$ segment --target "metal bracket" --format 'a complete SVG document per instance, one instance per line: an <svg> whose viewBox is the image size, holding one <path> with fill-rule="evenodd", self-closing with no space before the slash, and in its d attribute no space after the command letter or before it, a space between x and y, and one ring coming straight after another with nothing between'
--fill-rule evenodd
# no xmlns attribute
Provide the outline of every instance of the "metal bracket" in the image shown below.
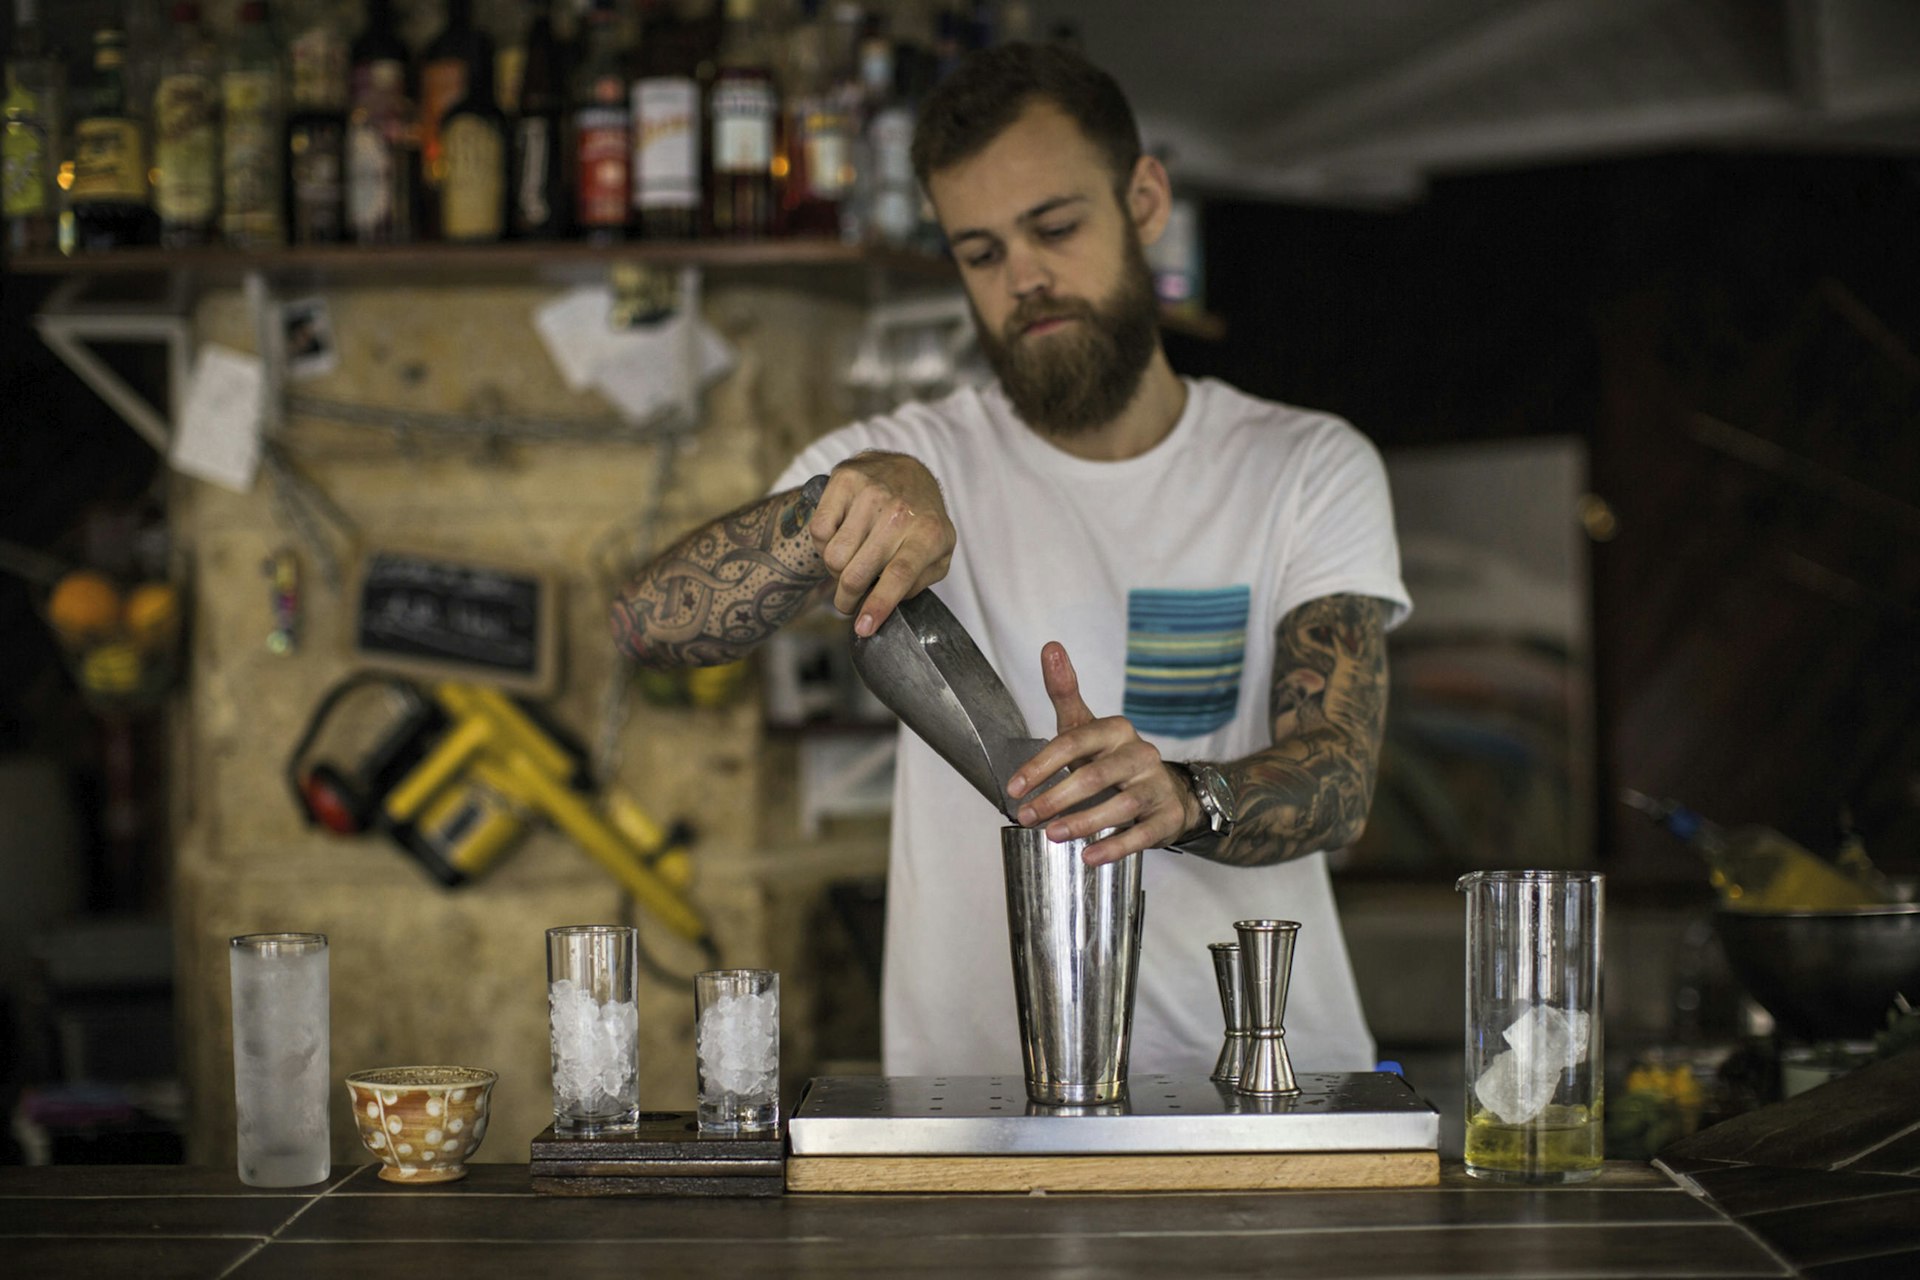
<svg viewBox="0 0 1920 1280"><path fill-rule="evenodd" d="M192 361L191 283L182 272L168 275L165 297L155 302L91 302L81 299L91 278L77 275L55 286L33 321L48 347L162 456L169 452L172 422L185 393ZM168 410L164 413L118 374L87 345L100 341L165 344L168 358Z"/></svg>

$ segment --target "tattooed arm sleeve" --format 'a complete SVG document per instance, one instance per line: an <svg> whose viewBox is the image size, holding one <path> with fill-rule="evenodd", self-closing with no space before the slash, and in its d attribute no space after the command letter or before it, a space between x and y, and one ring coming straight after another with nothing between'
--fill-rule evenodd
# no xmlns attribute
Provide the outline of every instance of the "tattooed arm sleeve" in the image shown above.
<svg viewBox="0 0 1920 1280"><path fill-rule="evenodd" d="M831 577L807 528L828 482L822 474L800 488L758 500L693 531L647 565L610 607L615 644L626 657L647 667L712 666L738 659L805 608L813 591Z"/></svg>
<svg viewBox="0 0 1920 1280"><path fill-rule="evenodd" d="M1201 856L1236 865L1263 865L1351 844L1361 833L1371 801L1387 706L1387 666L1384 623L1391 605L1384 601L1360 595L1335 595L1312 600L1291 611L1278 627L1270 707L1274 744L1244 759L1218 765L1233 788L1236 824L1226 842Z"/></svg>

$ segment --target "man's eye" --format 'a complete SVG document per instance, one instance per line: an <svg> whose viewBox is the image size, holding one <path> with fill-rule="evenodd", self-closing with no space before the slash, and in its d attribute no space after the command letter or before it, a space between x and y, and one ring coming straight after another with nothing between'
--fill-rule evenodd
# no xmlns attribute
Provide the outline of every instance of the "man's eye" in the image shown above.
<svg viewBox="0 0 1920 1280"><path fill-rule="evenodd" d="M1077 228L1077 222L1059 225L1042 227L1038 229L1037 233L1042 240L1055 241L1063 239L1072 234Z"/></svg>
<svg viewBox="0 0 1920 1280"><path fill-rule="evenodd" d="M970 268L977 269L988 266L998 258L998 251L990 250L985 252L963 256L962 260L964 265Z"/></svg>

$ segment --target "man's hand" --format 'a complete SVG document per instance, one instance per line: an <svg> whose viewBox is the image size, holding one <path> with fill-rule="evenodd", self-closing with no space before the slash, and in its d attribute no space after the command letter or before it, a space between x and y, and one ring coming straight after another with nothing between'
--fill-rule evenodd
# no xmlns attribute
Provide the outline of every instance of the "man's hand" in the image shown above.
<svg viewBox="0 0 1920 1280"><path fill-rule="evenodd" d="M937 483L922 462L905 455L868 451L836 466L808 528L834 580L834 606L845 614L860 611L853 630L862 637L871 636L900 602L942 579L948 570L957 538Z"/></svg>
<svg viewBox="0 0 1920 1280"><path fill-rule="evenodd" d="M1185 777L1163 761L1157 748L1142 739L1130 721L1120 716L1096 718L1080 696L1076 673L1063 646L1051 641L1042 650L1043 677L1057 717L1057 736L1018 770L1008 784L1008 794L1017 799L1036 783L1067 767L1073 772L1018 811L1022 826L1046 825L1046 836L1055 841L1079 839L1113 826L1124 829L1085 848L1082 858L1089 867L1112 862L1148 848L1165 846L1200 824L1199 806ZM1089 810L1064 817L1056 816L1109 787L1119 793Z"/></svg>

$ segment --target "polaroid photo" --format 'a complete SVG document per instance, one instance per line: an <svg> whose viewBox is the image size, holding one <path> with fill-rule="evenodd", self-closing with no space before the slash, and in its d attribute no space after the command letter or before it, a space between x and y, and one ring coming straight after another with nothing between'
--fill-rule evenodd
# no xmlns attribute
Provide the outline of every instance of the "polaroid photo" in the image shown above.
<svg viewBox="0 0 1920 1280"><path fill-rule="evenodd" d="M320 296L289 301L281 308L287 373L291 379L307 379L331 373L339 366L339 356L326 300Z"/></svg>

